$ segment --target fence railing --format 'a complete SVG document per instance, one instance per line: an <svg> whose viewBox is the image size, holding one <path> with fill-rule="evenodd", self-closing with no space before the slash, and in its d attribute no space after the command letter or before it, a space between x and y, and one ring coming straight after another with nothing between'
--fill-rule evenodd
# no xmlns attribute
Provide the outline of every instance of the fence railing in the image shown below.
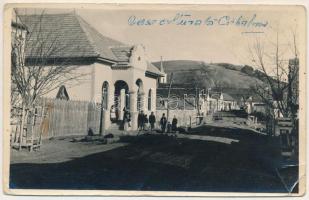
<svg viewBox="0 0 309 200"><path fill-rule="evenodd" d="M27 121L33 122L30 124L26 122L25 126L34 126L26 128L30 131L26 134L31 135L33 134L36 137L49 138L62 136L77 135L87 135L91 131L94 133L99 133L101 124L101 105L92 102L78 101L70 101L54 99L48 99L44 98L39 100L36 105L36 112L42 109L44 110L44 114L39 116L37 115L29 115ZM16 114L13 118L11 125L11 137L14 141L18 140L21 129L21 114ZM21 108L17 108L15 107L12 112L20 113Z"/></svg>

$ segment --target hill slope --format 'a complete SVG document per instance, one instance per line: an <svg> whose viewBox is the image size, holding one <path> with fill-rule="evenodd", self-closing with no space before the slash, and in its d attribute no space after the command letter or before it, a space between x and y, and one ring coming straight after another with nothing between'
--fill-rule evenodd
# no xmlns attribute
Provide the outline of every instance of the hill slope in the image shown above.
<svg viewBox="0 0 309 200"><path fill-rule="evenodd" d="M234 65L225 63L209 64L202 62L198 61L186 60L174 60L170 61L164 61L163 63L164 69L168 76L168 80L169 80L171 72L173 72L173 83L196 83L203 87L224 87L231 88L248 89L253 86L263 83L262 79L257 76L256 75L255 71L248 73L247 71L243 70L244 66ZM160 62L153 63L156 67L160 68Z"/></svg>

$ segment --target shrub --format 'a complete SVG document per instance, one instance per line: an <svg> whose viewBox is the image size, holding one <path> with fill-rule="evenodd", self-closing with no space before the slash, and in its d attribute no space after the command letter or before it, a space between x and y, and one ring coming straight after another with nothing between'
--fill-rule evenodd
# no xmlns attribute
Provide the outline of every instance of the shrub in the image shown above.
<svg viewBox="0 0 309 200"><path fill-rule="evenodd" d="M250 66L246 65L241 69L241 73L242 72L249 75L253 75L254 73L254 69Z"/></svg>

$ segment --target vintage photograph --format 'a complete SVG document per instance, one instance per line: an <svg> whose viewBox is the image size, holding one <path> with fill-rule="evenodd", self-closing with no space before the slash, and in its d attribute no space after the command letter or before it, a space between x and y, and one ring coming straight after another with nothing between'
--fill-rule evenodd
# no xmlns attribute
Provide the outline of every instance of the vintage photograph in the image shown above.
<svg viewBox="0 0 309 200"><path fill-rule="evenodd" d="M305 122L306 20L306 10L303 6L213 5L78 5L30 5L11 4L6 6L5 13L6 67L8 106L8 126L5 133L7 149L7 191L12 192L22 189L43 190L112 191L149 191L214 193L235 193L304 195L304 168Z"/></svg>

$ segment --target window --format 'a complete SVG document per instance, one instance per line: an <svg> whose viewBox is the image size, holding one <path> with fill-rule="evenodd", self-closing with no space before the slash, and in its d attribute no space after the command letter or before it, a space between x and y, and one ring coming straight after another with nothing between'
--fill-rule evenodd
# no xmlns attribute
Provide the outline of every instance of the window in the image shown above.
<svg viewBox="0 0 309 200"><path fill-rule="evenodd" d="M66 89L64 85L60 86L60 87L56 96L57 99L64 100L69 100L69 96Z"/></svg>

